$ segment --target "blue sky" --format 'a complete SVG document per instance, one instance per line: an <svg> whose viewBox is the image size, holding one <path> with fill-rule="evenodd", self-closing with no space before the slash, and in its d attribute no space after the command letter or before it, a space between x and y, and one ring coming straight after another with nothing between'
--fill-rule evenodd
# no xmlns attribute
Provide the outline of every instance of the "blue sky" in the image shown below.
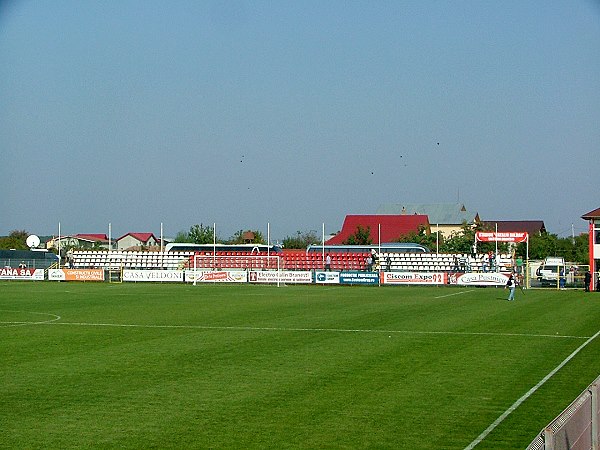
<svg viewBox="0 0 600 450"><path fill-rule="evenodd" d="M270 229L274 240L325 226L327 233L340 230L346 214L373 214L380 204L462 202L484 220L544 220L549 231L561 235L588 230L580 215L600 206L598 191L600 124L600 2L591 0L547 1L207 1L105 1L101 2L5 0L0 3L0 183L0 235L19 228L41 235L56 233L60 221L63 233L103 233L111 222L114 235L145 230L172 236L194 224L217 225L217 234L225 239L241 229Z"/></svg>

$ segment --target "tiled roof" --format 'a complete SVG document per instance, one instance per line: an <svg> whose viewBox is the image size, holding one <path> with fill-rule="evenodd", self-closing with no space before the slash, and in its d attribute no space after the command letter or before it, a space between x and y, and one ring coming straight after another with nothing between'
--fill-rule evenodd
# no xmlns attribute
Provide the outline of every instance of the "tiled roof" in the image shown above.
<svg viewBox="0 0 600 450"><path fill-rule="evenodd" d="M600 208L598 208L585 214L581 216L583 220L584 219L587 220L591 219L600 218Z"/></svg>
<svg viewBox="0 0 600 450"><path fill-rule="evenodd" d="M379 242L379 226L381 226L381 243L395 242L400 236L413 232L418 232L421 225L429 229L429 222L426 215L416 215L346 215L342 229L338 234L327 241L326 245L340 245L347 240L349 236L355 234L358 226L365 228L370 227L370 237L373 243Z"/></svg>
<svg viewBox="0 0 600 450"><path fill-rule="evenodd" d="M124 235L117 239L117 241L119 241L124 238L128 236L130 236L134 238L143 243L149 242L150 238L154 238L155 242L159 240L151 233L135 233L131 232Z"/></svg>

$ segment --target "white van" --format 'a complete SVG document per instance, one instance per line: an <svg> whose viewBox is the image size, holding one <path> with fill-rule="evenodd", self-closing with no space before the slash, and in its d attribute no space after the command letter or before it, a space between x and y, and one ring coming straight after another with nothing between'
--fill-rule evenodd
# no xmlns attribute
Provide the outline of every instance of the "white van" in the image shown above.
<svg viewBox="0 0 600 450"><path fill-rule="evenodd" d="M557 286L558 275L562 271L563 278L566 270L564 258L560 257L547 257L544 262L536 271L536 275L539 282L541 282L542 286L547 285Z"/></svg>

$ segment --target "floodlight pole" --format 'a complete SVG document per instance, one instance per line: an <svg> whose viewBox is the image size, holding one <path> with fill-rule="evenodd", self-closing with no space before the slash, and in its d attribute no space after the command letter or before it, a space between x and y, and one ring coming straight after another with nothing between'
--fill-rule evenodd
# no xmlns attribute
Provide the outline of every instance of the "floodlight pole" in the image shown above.
<svg viewBox="0 0 600 450"><path fill-rule="evenodd" d="M61 265L61 224L59 220L58 225L58 249L59 265L59 269Z"/></svg>

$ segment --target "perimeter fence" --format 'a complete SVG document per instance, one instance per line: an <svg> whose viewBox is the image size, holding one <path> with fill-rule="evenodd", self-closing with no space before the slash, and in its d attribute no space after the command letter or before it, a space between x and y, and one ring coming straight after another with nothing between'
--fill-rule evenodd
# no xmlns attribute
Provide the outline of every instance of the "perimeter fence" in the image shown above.
<svg viewBox="0 0 600 450"><path fill-rule="evenodd" d="M537 436L526 449L529 450L560 450L564 449L581 450L600 450L600 429L599 425L600 409L599 397L600 393L600 376L581 393L577 399L545 428Z"/></svg>

